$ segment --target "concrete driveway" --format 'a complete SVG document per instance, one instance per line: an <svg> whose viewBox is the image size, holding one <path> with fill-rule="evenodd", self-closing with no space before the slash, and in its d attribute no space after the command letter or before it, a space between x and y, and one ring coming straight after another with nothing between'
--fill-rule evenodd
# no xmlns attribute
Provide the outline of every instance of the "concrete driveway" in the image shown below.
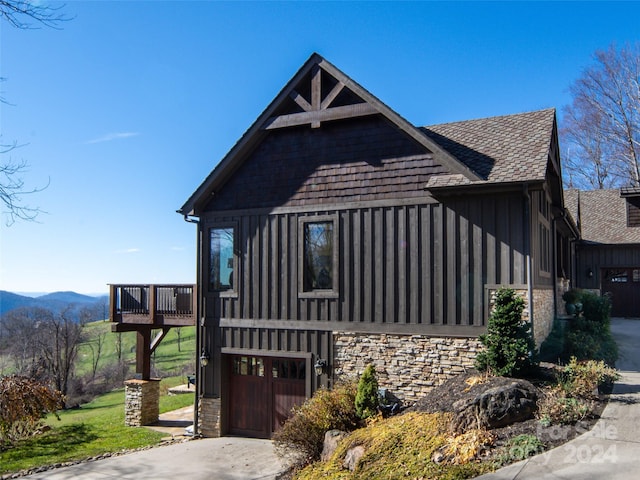
<svg viewBox="0 0 640 480"><path fill-rule="evenodd" d="M202 439L173 444L143 451L43 472L24 477L31 480L39 479L54 480L94 480L125 479L174 480L182 478L193 480L274 480L283 469L282 465L274 452L272 442L268 440L264 440L230 437L213 439Z"/></svg>

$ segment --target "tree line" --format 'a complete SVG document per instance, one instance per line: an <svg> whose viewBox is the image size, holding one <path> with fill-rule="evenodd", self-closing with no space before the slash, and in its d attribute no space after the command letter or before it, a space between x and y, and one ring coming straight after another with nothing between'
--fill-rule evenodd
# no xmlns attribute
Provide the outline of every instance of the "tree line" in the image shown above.
<svg viewBox="0 0 640 480"><path fill-rule="evenodd" d="M102 306L82 307L78 314L71 305L58 312L39 307L25 307L6 312L0 324L0 375L4 372L27 377L52 386L64 395L68 404L88 394L109 390L123 381L128 370L123 349L122 335L118 333L115 339L116 362L100 366L100 360L104 353L107 333L103 330L85 328L88 322L103 319ZM86 346L90 353L91 371L81 379L75 374L80 345Z"/></svg>

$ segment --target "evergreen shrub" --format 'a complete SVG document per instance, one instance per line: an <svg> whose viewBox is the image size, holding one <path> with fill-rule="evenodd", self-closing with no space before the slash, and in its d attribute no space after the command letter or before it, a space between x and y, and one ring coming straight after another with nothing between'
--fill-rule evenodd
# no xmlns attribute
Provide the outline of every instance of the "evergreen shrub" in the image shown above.
<svg viewBox="0 0 640 480"><path fill-rule="evenodd" d="M530 323L523 321L524 300L512 289L502 287L496 291L494 309L489 319L487 333L479 337L480 341L486 348L476 356L476 368L481 371L488 371L499 376L519 376L531 373L536 365L535 354L535 346Z"/></svg>

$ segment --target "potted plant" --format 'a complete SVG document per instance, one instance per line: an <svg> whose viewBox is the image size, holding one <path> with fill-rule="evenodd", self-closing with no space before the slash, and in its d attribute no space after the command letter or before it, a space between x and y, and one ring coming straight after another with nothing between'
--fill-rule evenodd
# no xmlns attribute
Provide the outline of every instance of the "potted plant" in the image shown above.
<svg viewBox="0 0 640 480"><path fill-rule="evenodd" d="M563 293L562 298L565 302L565 310L568 315L575 315L583 308L579 301L579 293L576 289L570 289ZM580 309L577 308L578 304L580 307Z"/></svg>

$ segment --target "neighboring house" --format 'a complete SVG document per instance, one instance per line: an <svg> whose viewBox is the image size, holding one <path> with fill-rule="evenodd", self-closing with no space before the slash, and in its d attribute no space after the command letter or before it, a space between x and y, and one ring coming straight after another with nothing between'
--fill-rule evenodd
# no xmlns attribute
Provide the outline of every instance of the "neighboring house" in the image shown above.
<svg viewBox="0 0 640 480"><path fill-rule="evenodd" d="M571 189L565 192L567 208L576 220L581 232L581 239L576 245L576 258L575 287L610 294L612 299L612 315L623 317L640 317L640 188L625 188L583 191Z"/></svg>
<svg viewBox="0 0 640 480"><path fill-rule="evenodd" d="M419 128L412 125L323 58L313 54L178 212L197 224L200 306L199 350L208 363L199 367L199 424L205 437L228 433L269 438L292 408L322 386L331 386L338 378L361 373L367 364L374 363L381 385L409 403L444 379L473 365L479 334L485 331L493 291L503 285L516 289L525 299L538 345L550 331L558 298L557 287L563 288L571 270L570 249L577 232L564 210L555 110L548 110Z"/></svg>

